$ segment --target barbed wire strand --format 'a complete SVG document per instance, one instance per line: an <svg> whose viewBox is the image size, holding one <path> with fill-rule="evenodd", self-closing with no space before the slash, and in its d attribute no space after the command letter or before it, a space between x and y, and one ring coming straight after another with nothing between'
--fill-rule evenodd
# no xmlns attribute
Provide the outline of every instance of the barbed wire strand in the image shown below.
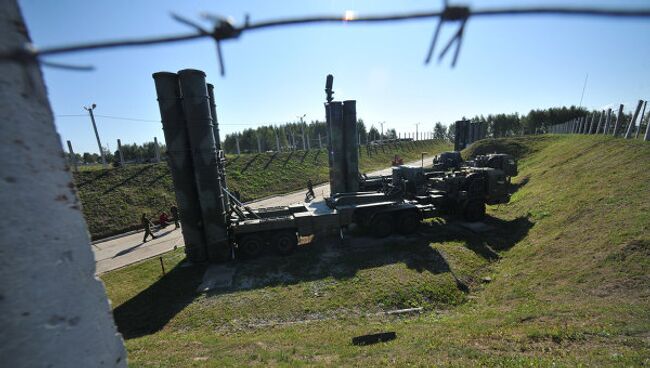
<svg viewBox="0 0 650 368"><path fill-rule="evenodd" d="M217 56L220 66L221 75L226 75L220 41L236 39L244 32L290 26L327 23L368 23L391 22L435 18L439 21L424 64L430 63L443 22L460 21L460 26L438 57L439 62L455 42L456 47L452 63L452 67L456 64L468 18L504 16L544 15L601 17L616 18L650 18L650 9L582 8L551 7L501 8L473 10L465 6L451 6L444 0L444 8L440 11L429 11L382 15L358 16L345 15L319 16L281 19L251 23L250 17L246 15L244 25L236 26L227 18L203 13L203 17L213 23L213 28L209 31L196 23L172 13L172 19L196 29L193 33L143 38L138 38L76 44L38 49L29 43L22 47L0 53L0 61L38 62L45 66L73 70L92 70L93 66L81 66L58 63L42 60L42 57L94 50L177 43L204 38L211 38L216 42Z"/></svg>

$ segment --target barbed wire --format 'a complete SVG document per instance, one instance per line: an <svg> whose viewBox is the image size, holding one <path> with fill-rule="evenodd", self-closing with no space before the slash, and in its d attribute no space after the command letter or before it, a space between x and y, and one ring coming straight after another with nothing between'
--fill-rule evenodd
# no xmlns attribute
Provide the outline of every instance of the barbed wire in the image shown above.
<svg viewBox="0 0 650 368"><path fill-rule="evenodd" d="M225 76L225 69L221 41L237 39L244 32L290 26L331 23L343 23L347 24L393 22L426 19L438 19L432 40L425 58L425 65L429 64L433 56L442 26L449 22L459 22L459 27L438 55L439 63L455 43L454 55L451 64L453 68L458 60L467 22L470 18L505 16L549 15L562 16L579 16L621 18L650 18L650 9L544 7L510 8L498 8L473 10L466 6L454 6L443 0L443 10L380 15L358 16L350 11L342 15L318 16L280 19L251 23L249 14L245 16L244 24L237 26L230 19L210 14L202 14L202 18L212 23L212 28L208 29L193 21L175 14L171 15L174 20L195 30L191 33L145 38L136 38L75 44L38 49L30 44L0 53L0 61L37 62L44 66L79 71L93 70L94 66L67 64L43 60L42 57L103 49L169 44L207 38L215 40L218 61L221 75Z"/></svg>

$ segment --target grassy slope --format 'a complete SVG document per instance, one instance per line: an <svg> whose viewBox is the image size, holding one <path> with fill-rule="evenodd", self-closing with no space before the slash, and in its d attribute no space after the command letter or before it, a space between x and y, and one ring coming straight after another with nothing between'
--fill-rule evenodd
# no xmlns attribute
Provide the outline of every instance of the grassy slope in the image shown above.
<svg viewBox="0 0 650 368"><path fill-rule="evenodd" d="M167 165L163 164L128 166L123 169L109 169L85 170L75 174L75 180L83 206L83 211L92 237L98 238L138 228L140 214L145 212L152 216L163 211L169 212L170 205L175 202L171 177ZM230 156L227 166L228 183L232 190L238 190L246 201L305 188L306 182L310 179L315 183L328 181L328 161L326 151L315 151L299 151L290 153ZM451 148L449 144L436 141L424 141L396 147L387 147L368 156L365 147L362 151L360 166L363 171L371 171L389 166L394 154L398 154L406 160L418 160L423 150L432 154Z"/></svg>
<svg viewBox="0 0 650 368"><path fill-rule="evenodd" d="M510 204L490 209L490 224L497 229L489 235L466 235L430 222L419 237L399 240L370 249L344 252L328 260L328 250L313 249L286 259L257 260L238 275L238 288L218 294L197 296L191 291L200 277L201 269L177 267L160 281L158 265L153 260L102 276L115 306L116 321L127 338L130 363L135 366L154 365L349 365L556 366L640 366L650 361L650 318L647 314L650 295L650 199L647 195L650 178L650 144L609 138L576 136L572 137L540 137L500 141L509 145L523 144L527 155L520 160L520 175L513 181L520 185ZM389 330L397 331L398 340L366 347L351 346L351 336ZM420 316L397 318L365 314L417 304L428 310ZM470 287L470 295L460 292L449 270ZM165 255L169 267L182 260L182 252ZM250 278L260 268L271 275L268 279ZM485 285L477 281L488 273L494 281ZM317 321L269 326L276 322L313 320Z"/></svg>

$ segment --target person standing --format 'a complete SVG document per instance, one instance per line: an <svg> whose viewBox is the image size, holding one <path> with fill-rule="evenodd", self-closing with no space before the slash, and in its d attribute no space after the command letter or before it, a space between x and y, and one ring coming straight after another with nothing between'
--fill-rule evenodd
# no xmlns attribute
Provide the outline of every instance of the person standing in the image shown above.
<svg viewBox="0 0 650 368"><path fill-rule="evenodd" d="M141 222L145 232L143 240L144 244L147 240L147 238L150 234L152 238L153 239L157 238L153 235L152 230L153 223L147 218L145 213L143 213L141 218Z"/></svg>
<svg viewBox="0 0 650 368"><path fill-rule="evenodd" d="M179 220L179 216L177 207L174 205L172 205L170 209L170 212L172 216L175 225L175 229L177 229L180 227Z"/></svg>

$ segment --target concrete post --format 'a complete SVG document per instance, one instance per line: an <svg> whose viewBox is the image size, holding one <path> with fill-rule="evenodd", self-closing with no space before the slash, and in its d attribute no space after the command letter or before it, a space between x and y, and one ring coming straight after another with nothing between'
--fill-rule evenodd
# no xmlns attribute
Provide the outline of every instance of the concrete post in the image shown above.
<svg viewBox="0 0 650 368"><path fill-rule="evenodd" d="M589 122L589 124L587 126L587 134L592 134L594 131L594 126L596 122L596 113L594 112L590 114L591 119L587 118L587 119Z"/></svg>
<svg viewBox="0 0 650 368"><path fill-rule="evenodd" d="M194 168L187 128L187 124L183 111L177 73L161 72L153 74L167 150L167 163L170 169L174 188L176 201L182 226L182 233L185 244L185 253L191 262L204 262L207 258L205 237L203 233L201 212L199 199L194 176Z"/></svg>
<svg viewBox="0 0 650 368"><path fill-rule="evenodd" d="M160 162L160 149L158 144L157 137L154 137L154 153L155 155L154 160L156 163Z"/></svg>
<svg viewBox="0 0 650 368"><path fill-rule="evenodd" d="M280 144L279 135L277 131L275 132L276 146L276 152L281 152L281 148Z"/></svg>
<svg viewBox="0 0 650 368"><path fill-rule="evenodd" d="M611 108L608 108L604 125L603 132L604 135L608 134L609 129L611 120L612 110Z"/></svg>
<svg viewBox="0 0 650 368"><path fill-rule="evenodd" d="M122 148L121 145L121 140L119 139L117 139L118 152L120 163L120 167L124 167L125 165Z"/></svg>
<svg viewBox="0 0 650 368"><path fill-rule="evenodd" d="M593 134L598 134L602 127L605 113L605 111L604 110L599 113L597 125Z"/></svg>
<svg viewBox="0 0 650 368"><path fill-rule="evenodd" d="M304 130L304 126L301 125L301 135L303 150L304 152L307 148L306 147L306 145Z"/></svg>
<svg viewBox="0 0 650 368"><path fill-rule="evenodd" d="M624 105L620 103L616 121L614 126L613 135L613 136L617 136L618 134L619 129L622 128L622 124L623 114Z"/></svg>
<svg viewBox="0 0 650 368"><path fill-rule="evenodd" d="M71 158L71 162L70 162L73 168L74 172L78 172L78 165L75 153L74 153L71 142L70 140L67 140L67 144L69 151L70 156Z"/></svg>
<svg viewBox="0 0 650 368"><path fill-rule="evenodd" d="M320 149L322 149L322 145L321 136L319 132L318 137L319 150Z"/></svg>
<svg viewBox="0 0 650 368"><path fill-rule="evenodd" d="M646 129L644 137L644 141L650 141L650 122L646 125Z"/></svg>
<svg viewBox="0 0 650 368"><path fill-rule="evenodd" d="M643 106L643 108L640 115L638 128L636 131L635 138L638 138L640 134L641 128L643 122L643 118L644 116L647 103L647 101L644 101Z"/></svg>
<svg viewBox="0 0 650 368"><path fill-rule="evenodd" d="M256 134L257 144L258 149L258 153L261 153L262 151L261 144L261 140L259 134Z"/></svg>
<svg viewBox="0 0 650 368"><path fill-rule="evenodd" d="M235 134L236 147L236 151L237 155L239 155L241 154L239 140L239 133Z"/></svg>
<svg viewBox="0 0 650 368"><path fill-rule="evenodd" d="M634 129L636 125L636 121L640 112L641 108L643 104L643 100L639 100L637 104L637 106L630 122L628 126L628 128L625 135L625 139L631 138L632 137L633 129Z"/></svg>
<svg viewBox="0 0 650 368"><path fill-rule="evenodd" d="M0 207L7 209L0 218L0 240L2 256L0 260L0 327L0 359L2 366L11 367L126 367L126 354L121 337L117 332L103 285L95 276L95 263L86 226L74 187L73 178L67 167L59 137L56 131L39 64L31 62L9 61L0 63L0 163L3 172L0 182ZM32 43L15 0L0 0L0 52L7 52Z"/></svg>
<svg viewBox="0 0 650 368"><path fill-rule="evenodd" d="M186 69L178 72L179 82L190 145L192 152L192 161L194 165L194 176L197 188L203 222L203 230L205 235L208 260L213 261L224 261L231 258L232 253L226 229L222 188L217 167L218 160L210 110L210 104L204 72L198 70Z"/></svg>

